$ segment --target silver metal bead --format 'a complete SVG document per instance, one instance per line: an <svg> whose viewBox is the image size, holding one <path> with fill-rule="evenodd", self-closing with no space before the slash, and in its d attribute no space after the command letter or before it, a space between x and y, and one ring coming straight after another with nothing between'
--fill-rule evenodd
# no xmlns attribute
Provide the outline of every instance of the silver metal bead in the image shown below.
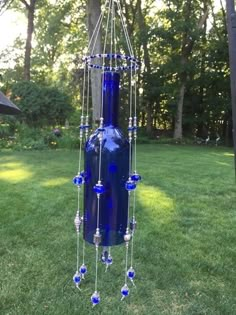
<svg viewBox="0 0 236 315"><path fill-rule="evenodd" d="M132 232L133 235L137 227L137 220L136 222L135 218L132 218L130 222L130 229Z"/></svg>
<svg viewBox="0 0 236 315"><path fill-rule="evenodd" d="M101 242L101 235L99 231L97 234L97 231L95 235L94 233L94 236L93 241L96 246L100 246L99 245Z"/></svg>
<svg viewBox="0 0 236 315"><path fill-rule="evenodd" d="M130 117L129 120L129 126L131 129L132 125L132 117Z"/></svg>
<svg viewBox="0 0 236 315"><path fill-rule="evenodd" d="M77 233L79 233L81 224L82 224L82 220L79 214L79 213L78 211L74 220L74 222Z"/></svg>

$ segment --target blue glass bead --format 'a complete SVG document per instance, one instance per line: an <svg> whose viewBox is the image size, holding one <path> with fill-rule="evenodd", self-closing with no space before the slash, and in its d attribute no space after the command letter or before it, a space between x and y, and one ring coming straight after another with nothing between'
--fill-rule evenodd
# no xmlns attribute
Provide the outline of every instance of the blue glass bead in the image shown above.
<svg viewBox="0 0 236 315"><path fill-rule="evenodd" d="M91 297L91 302L92 302L94 306L100 303L100 297L99 293L95 291Z"/></svg>
<svg viewBox="0 0 236 315"><path fill-rule="evenodd" d="M125 185L126 190L131 191L132 191L136 189L136 183L134 181L130 180L128 180Z"/></svg>
<svg viewBox="0 0 236 315"><path fill-rule="evenodd" d="M73 280L76 285L80 285L79 284L81 281L81 276L77 271L73 277Z"/></svg>
<svg viewBox="0 0 236 315"><path fill-rule="evenodd" d="M101 184L97 184L93 187L94 191L98 194L101 194L105 192L105 187Z"/></svg>
<svg viewBox="0 0 236 315"><path fill-rule="evenodd" d="M83 177L80 175L78 175L74 177L73 180L74 185L75 185L79 186L83 184Z"/></svg>
<svg viewBox="0 0 236 315"><path fill-rule="evenodd" d="M112 265L113 261L113 259L111 255L109 255L106 262L108 265Z"/></svg>
<svg viewBox="0 0 236 315"><path fill-rule="evenodd" d="M131 281L132 280L135 278L135 272L133 268L132 267L127 271L127 275Z"/></svg>
<svg viewBox="0 0 236 315"><path fill-rule="evenodd" d="M101 257L101 261L104 265L106 262L106 258L104 254L103 253Z"/></svg>
<svg viewBox="0 0 236 315"><path fill-rule="evenodd" d="M80 273L83 275L87 273L87 268L84 264L82 265L81 265L80 269Z"/></svg>
<svg viewBox="0 0 236 315"><path fill-rule="evenodd" d="M101 256L101 262L105 264L107 262L108 258L108 251L105 250L105 252L104 250Z"/></svg>
<svg viewBox="0 0 236 315"><path fill-rule="evenodd" d="M139 174L135 173L131 176L131 180L136 182L141 181L141 176Z"/></svg>
<svg viewBox="0 0 236 315"><path fill-rule="evenodd" d="M86 176L86 172L85 171L81 171L80 174L81 177L85 178Z"/></svg>
<svg viewBox="0 0 236 315"><path fill-rule="evenodd" d="M129 294L129 289L127 285L125 284L121 289L121 293L123 297L127 297Z"/></svg>

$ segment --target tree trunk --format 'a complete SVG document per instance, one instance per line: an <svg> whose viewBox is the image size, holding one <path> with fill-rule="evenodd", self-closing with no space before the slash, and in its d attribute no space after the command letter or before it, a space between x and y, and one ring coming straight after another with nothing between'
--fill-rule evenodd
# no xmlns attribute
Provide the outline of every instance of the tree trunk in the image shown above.
<svg viewBox="0 0 236 315"><path fill-rule="evenodd" d="M91 75L91 83L92 95L93 117L93 122L95 122L99 121L100 116L101 100L101 72L95 69L91 69L90 71ZM87 5L88 21L87 19L89 35L89 41L91 38L93 33L100 15L101 13L101 0L88 0ZM92 41L91 45L90 54L94 54L101 53L101 32L99 32L96 42ZM96 35L95 38L93 39L96 39Z"/></svg>
<svg viewBox="0 0 236 315"><path fill-rule="evenodd" d="M28 12L27 17L28 18L27 35L25 50L24 67L24 80L30 81L31 77L31 59L32 41L32 37L34 30L35 7L35 5L37 0L30 0L30 3L28 3L24 0L20 0L25 6Z"/></svg>
<svg viewBox="0 0 236 315"><path fill-rule="evenodd" d="M153 123L152 120L152 114L151 107L147 105L147 121L146 130L148 135L151 136L152 132Z"/></svg>
<svg viewBox="0 0 236 315"><path fill-rule="evenodd" d="M140 32L142 32L144 36L142 38L142 42L144 57L145 72L148 74L152 73L151 72L151 65L149 52L148 45L148 40L147 27L142 9L142 5L141 0L138 0L137 3L138 21ZM148 135L151 135L153 127L153 123L152 119L153 115L152 108L152 104L149 102L147 102L146 107L147 119L147 123L146 130Z"/></svg>
<svg viewBox="0 0 236 315"><path fill-rule="evenodd" d="M180 74L180 84L179 97L177 105L176 117L175 118L174 139L182 139L182 133L183 127L182 125L183 107L185 92L186 85L187 81L187 76L186 67L188 63L193 49L194 43L194 41L190 35L186 31L183 35L182 45L181 50L181 59L182 71ZM203 16L201 17L197 26L197 27L200 31L204 25L208 16L208 7L207 7L204 12ZM192 9L191 6L191 1L189 1L186 6L185 11L185 18L186 20L190 18L191 18Z"/></svg>
<svg viewBox="0 0 236 315"><path fill-rule="evenodd" d="M175 118L175 124L174 135L174 139L182 139L182 126L183 108L184 96L185 94L186 80L183 80L181 84L180 90L179 93L179 99L177 105L177 110Z"/></svg>

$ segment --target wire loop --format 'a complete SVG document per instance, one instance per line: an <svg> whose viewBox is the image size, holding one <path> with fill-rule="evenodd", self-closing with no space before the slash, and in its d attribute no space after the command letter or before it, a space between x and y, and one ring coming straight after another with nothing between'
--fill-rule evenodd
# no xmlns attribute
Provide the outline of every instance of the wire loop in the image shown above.
<svg viewBox="0 0 236 315"><path fill-rule="evenodd" d="M87 64L89 68L105 70L106 71L120 71L135 70L135 71L139 69L141 64L136 58L131 56L113 53L108 53L110 54L96 54L88 56L85 56L83 59L84 63ZM127 62L129 62L132 64L128 65L124 66L124 65L109 66L92 63L94 59L106 59L123 60Z"/></svg>

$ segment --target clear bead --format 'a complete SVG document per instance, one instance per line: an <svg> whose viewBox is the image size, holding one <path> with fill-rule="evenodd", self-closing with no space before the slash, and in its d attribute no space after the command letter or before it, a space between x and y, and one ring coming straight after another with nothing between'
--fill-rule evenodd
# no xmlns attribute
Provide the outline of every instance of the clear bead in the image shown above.
<svg viewBox="0 0 236 315"><path fill-rule="evenodd" d="M131 240L131 236L132 237L130 233L126 233L124 236L124 240L125 242L129 242Z"/></svg>

